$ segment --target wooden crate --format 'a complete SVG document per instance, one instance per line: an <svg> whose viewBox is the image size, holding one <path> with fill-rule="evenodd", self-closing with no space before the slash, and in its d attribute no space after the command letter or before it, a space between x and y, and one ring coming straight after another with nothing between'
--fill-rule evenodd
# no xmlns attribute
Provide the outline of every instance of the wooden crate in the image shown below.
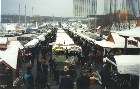
<svg viewBox="0 0 140 89"><path fill-rule="evenodd" d="M94 84L95 82L95 78L94 77L90 77L90 84Z"/></svg>

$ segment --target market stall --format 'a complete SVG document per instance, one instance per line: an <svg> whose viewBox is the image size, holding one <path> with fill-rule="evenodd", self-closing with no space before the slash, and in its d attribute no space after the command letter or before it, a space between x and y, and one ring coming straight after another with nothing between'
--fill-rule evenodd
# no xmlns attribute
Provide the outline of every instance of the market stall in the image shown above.
<svg viewBox="0 0 140 89"><path fill-rule="evenodd" d="M40 35L36 38L39 39L39 41L45 41L45 37L42 33L42 35Z"/></svg>
<svg viewBox="0 0 140 89"><path fill-rule="evenodd" d="M3 51L0 50L0 86L14 86L12 85L14 80L15 80L17 76L16 74L18 73L17 68L18 70L18 66L21 62L21 56L20 49L23 49L23 47L19 41L12 41L7 45L7 49Z"/></svg>
<svg viewBox="0 0 140 89"><path fill-rule="evenodd" d="M28 47L30 47L31 48L36 46L39 41L38 39L34 39L28 42L28 43L23 46L27 48Z"/></svg>
<svg viewBox="0 0 140 89"><path fill-rule="evenodd" d="M66 51L66 47L68 49L68 53L74 53L72 52L76 53L80 51L82 51L81 47L76 45L75 44L74 42L64 30L58 29L60 30L57 30L56 38L56 42L53 44L52 51L54 53L59 52L60 54L64 54Z"/></svg>
<svg viewBox="0 0 140 89"><path fill-rule="evenodd" d="M140 66L140 56L138 55L117 55L119 56L109 57L109 56L105 58L104 57L104 61L108 66L108 67L110 70L112 74L111 78L113 82L114 81L118 86L131 86L129 87L133 86L134 82L132 81L136 81L138 82L137 79L138 77L139 79L140 74L139 70ZM135 83L138 84L139 84L139 83Z"/></svg>

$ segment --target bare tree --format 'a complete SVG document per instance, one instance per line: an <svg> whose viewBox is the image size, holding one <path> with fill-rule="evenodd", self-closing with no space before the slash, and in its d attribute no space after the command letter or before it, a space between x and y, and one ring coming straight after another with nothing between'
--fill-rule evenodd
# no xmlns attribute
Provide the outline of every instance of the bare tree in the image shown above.
<svg viewBox="0 0 140 89"><path fill-rule="evenodd" d="M42 22L43 18L41 16L37 15L34 16L34 21L39 23Z"/></svg>

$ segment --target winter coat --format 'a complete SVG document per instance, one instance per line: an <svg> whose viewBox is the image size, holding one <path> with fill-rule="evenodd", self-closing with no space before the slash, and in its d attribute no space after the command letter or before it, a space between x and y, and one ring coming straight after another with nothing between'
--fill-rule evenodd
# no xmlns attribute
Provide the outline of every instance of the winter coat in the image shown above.
<svg viewBox="0 0 140 89"><path fill-rule="evenodd" d="M90 78L87 74L87 76L84 76L80 75L77 79L77 89L89 89L90 85Z"/></svg>
<svg viewBox="0 0 140 89"><path fill-rule="evenodd" d="M101 78L102 85L106 86L110 83L109 82L111 75L108 69L106 68L102 68L102 69L99 74L100 74Z"/></svg>
<svg viewBox="0 0 140 89"><path fill-rule="evenodd" d="M34 86L34 78L32 74L26 73L25 75L24 73L23 80L26 88L33 88Z"/></svg>
<svg viewBox="0 0 140 89"><path fill-rule="evenodd" d="M44 88L46 85L47 81L47 77L44 73L40 73L36 76L35 83L36 87L39 88Z"/></svg>
<svg viewBox="0 0 140 89"><path fill-rule="evenodd" d="M63 76L60 82L59 89L73 89L73 85L74 81L72 77L71 76L68 78L65 76Z"/></svg>

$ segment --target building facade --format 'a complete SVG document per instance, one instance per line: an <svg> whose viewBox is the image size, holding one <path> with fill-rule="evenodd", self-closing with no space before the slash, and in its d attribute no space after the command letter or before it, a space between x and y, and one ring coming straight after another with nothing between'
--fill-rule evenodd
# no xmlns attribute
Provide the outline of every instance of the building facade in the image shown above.
<svg viewBox="0 0 140 89"><path fill-rule="evenodd" d="M76 18L87 18L88 15L94 15L94 9L95 1L97 0L73 0L73 17Z"/></svg>
<svg viewBox="0 0 140 89"><path fill-rule="evenodd" d="M138 17L140 14L140 0L126 0L126 10L128 10L132 17Z"/></svg>

